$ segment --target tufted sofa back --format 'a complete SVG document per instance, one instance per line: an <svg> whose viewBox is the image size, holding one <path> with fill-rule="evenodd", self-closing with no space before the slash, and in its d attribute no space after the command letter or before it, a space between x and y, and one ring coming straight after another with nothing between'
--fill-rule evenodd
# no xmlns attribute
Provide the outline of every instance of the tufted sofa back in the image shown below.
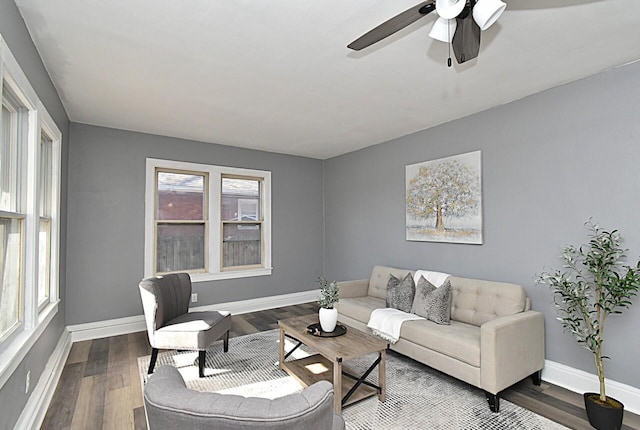
<svg viewBox="0 0 640 430"><path fill-rule="evenodd" d="M274 399L256 398L227 394L204 392L188 389L179 371L171 366L163 366L152 375L144 388L144 403L150 429L207 429L230 430L301 430L311 429L344 430L344 421L342 417L333 413L334 394L332 384L326 381L320 381L297 393Z"/></svg>
<svg viewBox="0 0 640 430"><path fill-rule="evenodd" d="M478 326L499 316L505 316L523 312L527 306L527 298L523 287L515 284L488 281L450 276L449 280L452 288L452 296L451 319Z"/></svg>
<svg viewBox="0 0 640 430"><path fill-rule="evenodd" d="M393 275L401 280L409 273L413 274L413 271L377 265L373 267L369 283L368 295L374 297L381 299L386 299L387 295L387 287L390 275Z"/></svg>

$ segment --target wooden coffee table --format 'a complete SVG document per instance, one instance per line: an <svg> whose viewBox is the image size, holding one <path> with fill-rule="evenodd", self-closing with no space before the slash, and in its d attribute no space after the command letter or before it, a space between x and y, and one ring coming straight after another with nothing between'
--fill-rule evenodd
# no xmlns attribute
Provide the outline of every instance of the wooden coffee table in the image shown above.
<svg viewBox="0 0 640 430"><path fill-rule="evenodd" d="M355 402L377 394L380 401L386 401L386 350L388 342L369 334L348 326L346 334L335 337L318 337L305 332L308 325L318 323L318 314L313 314L277 321L280 328L280 343L279 366L302 384L308 386L320 380L326 380L333 383L334 389L334 411L339 414L343 407ZM374 352L378 352L378 357L368 369L360 376L351 375L343 371L343 362ZM302 343L318 353L301 359L285 361ZM298 342L294 349L285 354L284 346L286 337L292 338ZM368 382L365 378L378 366L378 385Z"/></svg>

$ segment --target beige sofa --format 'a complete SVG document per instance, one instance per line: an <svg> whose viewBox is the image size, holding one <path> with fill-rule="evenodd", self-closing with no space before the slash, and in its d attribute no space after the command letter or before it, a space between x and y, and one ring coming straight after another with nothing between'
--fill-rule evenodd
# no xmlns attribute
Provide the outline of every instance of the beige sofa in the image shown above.
<svg viewBox="0 0 640 430"><path fill-rule="evenodd" d="M428 320L408 321L403 324L399 341L391 345L390 349L484 390L492 412L499 412L499 393L506 388L530 376L536 385L540 385L540 372L544 365L544 319L541 313L530 309L530 302L520 285L449 276L452 289L451 318L450 325L440 325ZM392 274L401 279L413 271L380 266L374 266L370 279L340 282L340 300L337 306L341 322L366 332L371 332L367 325L372 310L385 307L388 278Z"/></svg>

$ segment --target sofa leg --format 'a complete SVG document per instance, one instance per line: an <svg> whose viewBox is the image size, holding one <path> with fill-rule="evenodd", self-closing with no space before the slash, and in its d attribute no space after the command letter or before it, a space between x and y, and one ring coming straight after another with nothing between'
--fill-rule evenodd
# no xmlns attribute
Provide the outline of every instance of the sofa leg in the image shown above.
<svg viewBox="0 0 640 430"><path fill-rule="evenodd" d="M228 352L229 338L229 334L230 330L228 330L225 334L223 340L223 349L225 353Z"/></svg>
<svg viewBox="0 0 640 430"><path fill-rule="evenodd" d="M499 395L497 394L492 394L486 391L485 390L485 394L491 411L495 413L499 413Z"/></svg>
<svg viewBox="0 0 640 430"><path fill-rule="evenodd" d="M148 370L148 374L152 374L155 367L156 362L158 353L158 349L156 348L152 348L152 351L149 366Z"/></svg>
<svg viewBox="0 0 640 430"><path fill-rule="evenodd" d="M206 350L200 350L199 353L199 360L198 358L199 364L199 376L200 378L204 377L204 369L206 358Z"/></svg>
<svg viewBox="0 0 640 430"><path fill-rule="evenodd" d="M531 376L532 381L534 385L539 386L541 385L541 370L534 372Z"/></svg>

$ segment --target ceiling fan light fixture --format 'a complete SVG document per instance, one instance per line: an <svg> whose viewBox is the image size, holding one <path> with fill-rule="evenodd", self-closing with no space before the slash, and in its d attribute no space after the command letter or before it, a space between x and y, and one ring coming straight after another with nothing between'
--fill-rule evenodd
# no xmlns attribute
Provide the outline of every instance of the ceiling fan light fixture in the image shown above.
<svg viewBox="0 0 640 430"><path fill-rule="evenodd" d="M451 42L455 33L457 25L456 19L446 19L440 16L435 22L429 34L430 37L436 40L447 43Z"/></svg>
<svg viewBox="0 0 640 430"><path fill-rule="evenodd" d="M473 18L480 28L483 31L487 29L497 21L504 11L507 4L500 0L478 0L473 9Z"/></svg>
<svg viewBox="0 0 640 430"><path fill-rule="evenodd" d="M458 16L462 11L466 3L466 0L436 0L436 10L439 16L446 19L452 19Z"/></svg>

